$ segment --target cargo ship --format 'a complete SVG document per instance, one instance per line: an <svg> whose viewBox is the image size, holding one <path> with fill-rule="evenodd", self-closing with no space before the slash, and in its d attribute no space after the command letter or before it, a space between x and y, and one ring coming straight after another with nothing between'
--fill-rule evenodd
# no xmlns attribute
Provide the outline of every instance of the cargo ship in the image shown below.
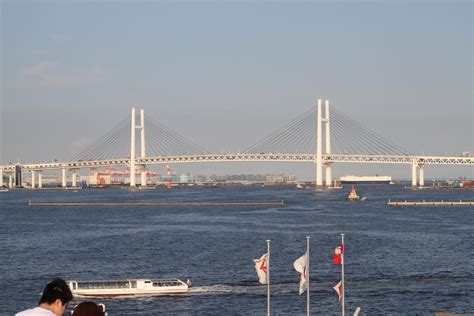
<svg viewBox="0 0 474 316"><path fill-rule="evenodd" d="M340 177L340 183L343 184L388 184L392 183L392 179L391 176L377 176L379 175L371 176L355 176L350 175L346 176Z"/></svg>

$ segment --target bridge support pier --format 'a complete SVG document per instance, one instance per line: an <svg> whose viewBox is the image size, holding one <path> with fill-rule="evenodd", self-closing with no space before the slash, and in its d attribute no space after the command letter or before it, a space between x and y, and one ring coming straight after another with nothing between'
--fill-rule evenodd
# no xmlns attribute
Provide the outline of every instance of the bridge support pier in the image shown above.
<svg viewBox="0 0 474 316"><path fill-rule="evenodd" d="M413 159L412 162L412 187L416 187L417 185L417 166L416 159Z"/></svg>
<svg viewBox="0 0 474 316"><path fill-rule="evenodd" d="M332 185L332 176L331 163L326 163L326 184L325 184L327 188L330 188Z"/></svg>
<svg viewBox="0 0 474 316"><path fill-rule="evenodd" d="M38 173L38 188L41 189L42 187L42 170L39 170Z"/></svg>
<svg viewBox="0 0 474 316"><path fill-rule="evenodd" d="M67 185L67 178L66 180L67 169L63 167L62 170L62 186L64 189Z"/></svg>
<svg viewBox="0 0 474 316"><path fill-rule="evenodd" d="M20 164L16 164L15 167L15 186L18 187L22 187L23 183L23 174L22 167Z"/></svg>
<svg viewBox="0 0 474 316"><path fill-rule="evenodd" d="M77 169L72 169L72 187L76 187L77 185Z"/></svg>
<svg viewBox="0 0 474 316"><path fill-rule="evenodd" d="M140 182L143 187L147 185L146 167L146 166L147 165L142 165L141 168L141 174L140 172L141 178L141 182Z"/></svg>
<svg viewBox="0 0 474 316"><path fill-rule="evenodd" d="M419 167L419 185L420 187L424 187L424 166L425 165L421 164L417 167Z"/></svg>
<svg viewBox="0 0 474 316"><path fill-rule="evenodd" d="M11 188L9 189L13 188L13 176L14 175L10 174L8 176L9 181L8 179L8 188Z"/></svg>
<svg viewBox="0 0 474 316"><path fill-rule="evenodd" d="M35 180L35 170L31 170L31 188L34 189L35 189L36 185Z"/></svg>

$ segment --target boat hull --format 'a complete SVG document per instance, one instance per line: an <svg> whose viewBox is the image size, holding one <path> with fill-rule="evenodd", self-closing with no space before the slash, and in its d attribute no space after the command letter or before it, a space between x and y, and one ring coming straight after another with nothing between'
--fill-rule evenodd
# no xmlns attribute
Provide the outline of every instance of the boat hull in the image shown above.
<svg viewBox="0 0 474 316"><path fill-rule="evenodd" d="M389 184L392 180L391 176L380 176L376 175L378 176L344 176L340 178L340 183L343 184L359 184L357 185L364 184Z"/></svg>
<svg viewBox="0 0 474 316"><path fill-rule="evenodd" d="M181 291L153 292L149 292L137 293L133 292L123 293L89 293L73 292L74 297L80 297L103 298L107 298L130 297L140 297L155 296L178 295L185 295L189 292L186 290L185 291Z"/></svg>
<svg viewBox="0 0 474 316"><path fill-rule="evenodd" d="M347 200L350 201L356 202L354 201L359 201L359 200L358 196L357 198L349 198L348 196Z"/></svg>
<svg viewBox="0 0 474 316"><path fill-rule="evenodd" d="M341 180L340 183L343 184L360 184L358 185L365 184L390 184L391 181L390 180L386 181L360 181L356 180L350 181L351 180L345 181Z"/></svg>

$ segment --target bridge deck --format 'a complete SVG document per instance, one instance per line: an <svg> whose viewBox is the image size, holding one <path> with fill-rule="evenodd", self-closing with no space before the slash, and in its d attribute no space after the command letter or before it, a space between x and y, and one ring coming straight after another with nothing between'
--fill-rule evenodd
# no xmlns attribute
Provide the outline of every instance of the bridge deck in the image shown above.
<svg viewBox="0 0 474 316"><path fill-rule="evenodd" d="M135 160L137 165L144 164L195 163L232 162L316 162L316 155L310 154L284 154L280 153L272 154L218 154L196 155L168 156L162 156L139 158ZM367 163L390 164L410 164L415 163L419 165L427 164L450 165L474 165L474 157L424 156L395 156L373 155L323 155L323 163ZM123 159L93 160L72 161L68 162L41 163L21 164L22 168L29 170L60 169L65 168L69 169L80 168L108 166L123 166L131 164L128 157ZM0 169L5 172L13 172L16 165L2 165Z"/></svg>

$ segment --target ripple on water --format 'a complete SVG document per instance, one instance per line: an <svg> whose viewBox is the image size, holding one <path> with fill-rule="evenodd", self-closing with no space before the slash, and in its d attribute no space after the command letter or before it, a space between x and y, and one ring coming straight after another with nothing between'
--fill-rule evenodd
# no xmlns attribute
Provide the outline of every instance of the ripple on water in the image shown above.
<svg viewBox="0 0 474 316"><path fill-rule="evenodd" d="M265 239L271 239L272 310L278 315L299 315L305 312L305 295L298 296L298 275L292 266L294 260L304 253L306 245L305 236L311 236L311 263L312 313L335 315L341 311L332 287L340 280L340 268L332 264L333 249L340 241L340 232L346 233L346 287L348 312L360 306L366 315L431 315L437 310L464 313L470 312L474 293L474 275L471 256L473 223L471 209L458 207L414 208L391 208L386 205L387 199L469 199L473 192L465 190L454 192L405 190L400 186L362 187L359 192L369 198L363 203L345 202L346 189L321 192L289 188L253 187L211 189L207 188L186 188L178 190L81 190L75 194L65 191L11 191L0 202L0 245L2 252L0 299L0 314L11 314L36 305L39 293L46 281L55 276L61 276L67 279L110 279L152 277L168 277L191 278L193 282L189 295L99 300L106 304L110 315L149 315L158 312L164 315L262 315L266 305L266 286L258 284L253 259L258 258L266 251ZM163 202L192 201L286 201L284 207L126 207L28 208L28 199L59 202L82 201L158 201ZM22 293L22 300L10 301L11 293Z"/></svg>

